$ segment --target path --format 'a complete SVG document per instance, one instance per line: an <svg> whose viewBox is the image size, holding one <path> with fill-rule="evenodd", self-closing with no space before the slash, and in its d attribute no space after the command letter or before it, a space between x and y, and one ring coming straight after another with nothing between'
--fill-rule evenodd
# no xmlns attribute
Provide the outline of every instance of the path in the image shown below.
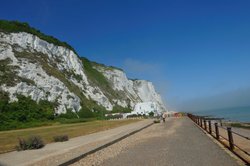
<svg viewBox="0 0 250 166"><path fill-rule="evenodd" d="M185 118L173 119L175 118L166 120L166 123L156 124L120 142L89 156L73 165L82 165L125 166L155 166L153 165L162 166L211 166L236 166L238 165L235 159L234 159L216 144L189 119Z"/></svg>

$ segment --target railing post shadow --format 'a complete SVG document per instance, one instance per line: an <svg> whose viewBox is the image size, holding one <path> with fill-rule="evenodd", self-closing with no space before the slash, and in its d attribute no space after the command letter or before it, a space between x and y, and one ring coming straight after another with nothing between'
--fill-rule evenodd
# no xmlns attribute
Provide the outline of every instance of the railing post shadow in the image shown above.
<svg viewBox="0 0 250 166"><path fill-rule="evenodd" d="M219 134L218 123L215 123L215 129L216 135L216 139L219 140Z"/></svg>
<svg viewBox="0 0 250 166"><path fill-rule="evenodd" d="M234 144L232 132L231 127L227 127L228 137L229 144L230 148L230 150L233 150L234 148Z"/></svg>

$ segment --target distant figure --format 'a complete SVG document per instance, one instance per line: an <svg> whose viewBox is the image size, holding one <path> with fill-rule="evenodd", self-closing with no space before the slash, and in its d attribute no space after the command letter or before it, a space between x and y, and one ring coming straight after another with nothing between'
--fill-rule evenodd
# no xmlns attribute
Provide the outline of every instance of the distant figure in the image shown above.
<svg viewBox="0 0 250 166"><path fill-rule="evenodd" d="M163 113L162 116L163 122L165 123L166 114Z"/></svg>

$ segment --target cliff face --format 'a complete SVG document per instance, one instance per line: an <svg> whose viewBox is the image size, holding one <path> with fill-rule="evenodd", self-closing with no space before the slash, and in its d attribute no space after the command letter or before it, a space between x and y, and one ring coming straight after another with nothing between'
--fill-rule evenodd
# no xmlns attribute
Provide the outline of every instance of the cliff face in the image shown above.
<svg viewBox="0 0 250 166"><path fill-rule="evenodd" d="M140 102L154 102L156 103L160 106L160 110L166 110L165 106L161 98L161 97L156 91L152 83L144 80L129 80L124 72L121 70L113 68L100 66L96 66L95 68L102 73L108 79L112 86L114 90L121 94L121 97L117 99L119 105L126 107L131 106L129 107L134 108L135 105Z"/></svg>
<svg viewBox="0 0 250 166"><path fill-rule="evenodd" d="M69 109L77 113L83 106L92 109L93 103L103 107L107 110L112 110L114 106L128 107L132 109L136 103L140 102L149 101L157 102L164 109L164 105L159 94L156 93L152 83L141 80L134 81L127 79L126 74L121 70L91 62L78 57L74 52L68 48L56 45L43 40L36 36L25 32L14 33L0 32L0 64L1 68L0 75L1 79L0 84L0 90L4 91L9 93L10 102L17 100L17 94L21 94L25 96L29 96L34 100L38 101L42 99L57 103L55 110L56 113L64 113Z"/></svg>

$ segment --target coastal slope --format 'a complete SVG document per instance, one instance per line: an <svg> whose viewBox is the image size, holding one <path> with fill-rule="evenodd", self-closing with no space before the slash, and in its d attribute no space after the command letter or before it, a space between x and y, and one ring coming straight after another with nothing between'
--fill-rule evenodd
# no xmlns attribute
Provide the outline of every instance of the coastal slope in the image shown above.
<svg viewBox="0 0 250 166"><path fill-rule="evenodd" d="M102 110L111 111L117 109L121 110L126 109L133 109L134 105L139 102L150 101L158 103L163 111L165 108L160 95L155 90L153 84L144 80L132 80L128 79L124 71L115 67L107 66L90 61L86 58L80 57L72 47L54 38L51 38L35 30L25 23L0 21L0 64L1 68L0 75L1 79L0 84L1 93L6 93L10 102L18 101L18 95L22 95L28 97L35 101L45 100L54 103L54 109L57 114L65 113L69 110L76 113L83 109L87 109L91 111ZM8 25L18 25L18 27L26 27L19 30L11 30L5 27L6 23Z"/></svg>

